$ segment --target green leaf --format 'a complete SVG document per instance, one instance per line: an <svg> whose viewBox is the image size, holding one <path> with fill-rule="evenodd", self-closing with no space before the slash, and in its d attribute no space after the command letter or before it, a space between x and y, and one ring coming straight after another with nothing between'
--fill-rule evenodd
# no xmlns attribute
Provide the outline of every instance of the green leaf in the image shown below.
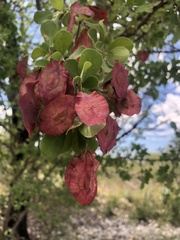
<svg viewBox="0 0 180 240"><path fill-rule="evenodd" d="M83 69L82 69L80 77L81 77L81 78L83 82L83 78L84 79L88 69L92 66L92 63L88 61L86 61L83 66Z"/></svg>
<svg viewBox="0 0 180 240"><path fill-rule="evenodd" d="M68 131L76 128L80 126L82 123L77 115L74 120L72 125L71 126L67 131L68 133Z"/></svg>
<svg viewBox="0 0 180 240"><path fill-rule="evenodd" d="M79 133L80 132L76 130L73 132L72 141L72 148L75 152L76 153L79 155L80 154L85 150L86 146L86 139Z"/></svg>
<svg viewBox="0 0 180 240"><path fill-rule="evenodd" d="M105 127L106 123L103 123L103 124L91 126L86 126L88 125L83 124L78 128L81 134L87 138L91 138L95 136L99 131Z"/></svg>
<svg viewBox="0 0 180 240"><path fill-rule="evenodd" d="M40 49L41 47L44 51L49 52L49 44L48 46L47 42L43 42L40 46Z"/></svg>
<svg viewBox="0 0 180 240"><path fill-rule="evenodd" d="M64 153L70 150L72 146L72 134L73 136L72 131L68 131L65 135L65 139L64 144L62 149L62 153Z"/></svg>
<svg viewBox="0 0 180 240"><path fill-rule="evenodd" d="M71 45L73 41L73 37L71 33L65 30L60 30L55 36L53 42L54 40L54 46L55 50L61 52L63 56L64 54L68 49Z"/></svg>
<svg viewBox="0 0 180 240"><path fill-rule="evenodd" d="M117 60L121 62L121 63L125 63L129 56L129 54L130 54L128 49L124 47L120 46L121 47L116 47L109 51L112 53L109 56L108 54L107 60L109 64L111 61L111 64L114 59L114 61Z"/></svg>
<svg viewBox="0 0 180 240"><path fill-rule="evenodd" d="M51 20L53 17L53 15L51 11L42 11L41 10L37 11L34 15L34 20L37 24L41 24L45 21L47 20Z"/></svg>
<svg viewBox="0 0 180 240"><path fill-rule="evenodd" d="M50 57L50 59L56 60L60 60L62 58L62 54L59 52L57 51L53 53Z"/></svg>
<svg viewBox="0 0 180 240"><path fill-rule="evenodd" d="M51 5L56 9L60 11L63 11L64 5L64 0L51 0Z"/></svg>
<svg viewBox="0 0 180 240"><path fill-rule="evenodd" d="M68 12L66 12L63 16L61 21L63 25L67 27L69 23L70 13Z"/></svg>
<svg viewBox="0 0 180 240"><path fill-rule="evenodd" d="M139 13L148 12L146 13L151 13L153 9L153 4L151 3L146 3L142 5L141 5L136 8L136 12Z"/></svg>
<svg viewBox="0 0 180 240"><path fill-rule="evenodd" d="M104 59L103 60L102 68L105 73L110 73L112 70L113 69L109 67Z"/></svg>
<svg viewBox="0 0 180 240"><path fill-rule="evenodd" d="M70 59L66 60L64 64L66 69L67 69L72 78L77 77L75 76L79 76L78 66L78 62L74 59Z"/></svg>
<svg viewBox="0 0 180 240"><path fill-rule="evenodd" d="M145 2L145 0L135 0L135 4L138 6L143 5Z"/></svg>
<svg viewBox="0 0 180 240"><path fill-rule="evenodd" d="M35 67L42 68L46 67L49 63L49 61L44 59L40 60L37 60L34 64Z"/></svg>
<svg viewBox="0 0 180 240"><path fill-rule="evenodd" d="M95 152L98 147L98 141L94 138L91 138L87 139L88 150L91 152Z"/></svg>
<svg viewBox="0 0 180 240"><path fill-rule="evenodd" d="M53 38L56 33L58 29L57 25L55 24L56 23L50 20L46 20L48 21L43 22L41 26L41 33L45 40L49 40L53 39Z"/></svg>
<svg viewBox="0 0 180 240"><path fill-rule="evenodd" d="M73 78L73 82L75 87L76 90L76 88L80 88L81 87L81 83L82 81L80 76L77 76Z"/></svg>
<svg viewBox="0 0 180 240"><path fill-rule="evenodd" d="M97 41L97 30L96 29L92 29L92 28L88 30L88 34L92 41L95 42Z"/></svg>
<svg viewBox="0 0 180 240"><path fill-rule="evenodd" d="M48 53L42 48L38 47L39 48L35 48L31 54L32 59L36 59L40 57L44 56Z"/></svg>
<svg viewBox="0 0 180 240"><path fill-rule="evenodd" d="M119 37L121 38L118 38L110 44L109 49L110 50L112 50L114 48L119 47L121 46L126 48L130 51L132 51L133 46L133 42L129 39L124 37Z"/></svg>
<svg viewBox="0 0 180 240"><path fill-rule="evenodd" d="M82 52L78 65L79 70L82 71L85 61L86 63L87 61L91 63L92 65L86 72L85 77L84 75L84 79L87 78L92 75L96 74L101 67L102 65L102 55L97 51L93 49L86 49Z"/></svg>
<svg viewBox="0 0 180 240"><path fill-rule="evenodd" d="M101 50L103 45L103 42L101 41L97 41L95 44L95 48Z"/></svg>
<svg viewBox="0 0 180 240"><path fill-rule="evenodd" d="M99 23L95 22L91 19L89 19L84 22L91 28L96 30L100 35L100 40L103 41L104 41L106 32L105 24L104 26L103 20L100 20Z"/></svg>
<svg viewBox="0 0 180 240"><path fill-rule="evenodd" d="M99 81L97 77L93 76L88 77L83 83L82 86L84 88L91 89L95 89L98 85Z"/></svg>
<svg viewBox="0 0 180 240"><path fill-rule="evenodd" d="M64 152L63 148L66 136L64 135L66 134L62 134L58 136L52 136L44 135L40 143L40 149L42 154L47 158L55 158L60 154Z"/></svg>
<svg viewBox="0 0 180 240"><path fill-rule="evenodd" d="M79 58L84 49L87 49L83 46L81 46L77 48L76 51L75 51L70 55L68 59L75 59Z"/></svg>

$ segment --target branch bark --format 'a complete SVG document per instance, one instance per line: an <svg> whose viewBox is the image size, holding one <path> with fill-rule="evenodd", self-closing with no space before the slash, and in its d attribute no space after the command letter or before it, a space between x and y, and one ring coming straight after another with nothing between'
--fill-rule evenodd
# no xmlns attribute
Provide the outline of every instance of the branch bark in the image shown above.
<svg viewBox="0 0 180 240"><path fill-rule="evenodd" d="M164 7L168 2L163 0L161 0L161 1L158 5L154 6L151 13L146 14L146 15L138 25L137 27L133 32L129 33L126 34L126 37L128 37L136 35L136 34L140 28L146 24L147 24L147 23L150 19L156 12L157 10Z"/></svg>
<svg viewBox="0 0 180 240"><path fill-rule="evenodd" d="M119 137L115 140L117 141L119 140L130 133L132 132L130 131L133 131L144 119L148 116L145 114L141 117L143 118L141 118L135 123L133 125L129 130L124 133ZM152 106L151 104L147 109L146 111L147 113Z"/></svg>
<svg viewBox="0 0 180 240"><path fill-rule="evenodd" d="M41 4L41 0L36 0L36 6L37 10L42 10Z"/></svg>

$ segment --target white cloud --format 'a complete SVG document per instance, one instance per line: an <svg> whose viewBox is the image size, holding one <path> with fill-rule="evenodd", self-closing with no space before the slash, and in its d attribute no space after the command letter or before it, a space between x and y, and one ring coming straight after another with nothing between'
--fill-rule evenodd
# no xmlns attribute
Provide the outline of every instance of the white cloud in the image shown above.
<svg viewBox="0 0 180 240"><path fill-rule="evenodd" d="M7 110L3 107L5 106L0 105L0 119L3 119L7 116L11 116L12 114L12 110L13 109L9 108Z"/></svg>
<svg viewBox="0 0 180 240"><path fill-rule="evenodd" d="M165 102L158 104L154 105L152 109L152 112L157 115L157 122L158 124L162 122L166 121L167 123L174 122L176 123L178 128L180 128L180 96L169 93L166 98ZM179 89L178 90L179 92Z"/></svg>

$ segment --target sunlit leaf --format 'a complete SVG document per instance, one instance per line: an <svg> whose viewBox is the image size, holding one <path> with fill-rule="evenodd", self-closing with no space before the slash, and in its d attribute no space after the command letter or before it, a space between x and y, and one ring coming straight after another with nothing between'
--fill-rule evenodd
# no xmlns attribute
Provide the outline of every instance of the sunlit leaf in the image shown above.
<svg viewBox="0 0 180 240"><path fill-rule="evenodd" d="M45 10L47 11L42 11L40 10L36 12L34 16L34 20L37 24L41 24L45 21L47 20L51 20L53 16L53 13L50 11Z"/></svg>
<svg viewBox="0 0 180 240"><path fill-rule="evenodd" d="M59 52L57 51L53 53L50 57L51 59L56 60L61 60L62 56L63 55Z"/></svg>
<svg viewBox="0 0 180 240"><path fill-rule="evenodd" d="M79 58L84 49L86 49L85 46L81 46L79 47L70 55L68 59L75 59Z"/></svg>
<svg viewBox="0 0 180 240"><path fill-rule="evenodd" d="M91 28L96 30L100 35L100 40L103 41L104 41L106 33L106 29L102 19L101 21L98 22L100 23L97 23L93 21L90 19L86 20L85 19L85 23Z"/></svg>
<svg viewBox="0 0 180 240"><path fill-rule="evenodd" d="M127 60L129 56L129 54L130 54L128 49L124 47L123 47L119 46L121 47L116 47L110 50L110 51L112 55L108 57L111 57L115 60L117 60L121 62L121 63L125 63Z"/></svg>
<svg viewBox="0 0 180 240"><path fill-rule="evenodd" d="M41 33L45 40L49 40L53 39L54 36L58 30L58 28L54 21L48 20L44 22L43 22L41 26Z"/></svg>
<svg viewBox="0 0 180 240"><path fill-rule="evenodd" d="M44 56L48 53L42 48L38 47L39 48L36 48L32 51L31 55L32 59L36 59L40 57Z"/></svg>
<svg viewBox="0 0 180 240"><path fill-rule="evenodd" d="M136 8L136 12L139 13L148 12L146 13L151 13L153 10L153 4L151 3L146 3L142 5L141 5Z"/></svg>
<svg viewBox="0 0 180 240"><path fill-rule="evenodd" d="M64 6L64 0L50 0L53 7L58 10L61 11L63 10Z"/></svg>
<svg viewBox="0 0 180 240"><path fill-rule="evenodd" d="M95 136L99 131L105 127L106 123L104 122L103 124L91 126L86 126L88 125L83 124L78 128L81 134L87 138L91 138Z"/></svg>
<svg viewBox="0 0 180 240"><path fill-rule="evenodd" d="M40 60L37 60L34 64L34 66L38 68L42 68L46 67L49 63L49 61L44 59Z"/></svg>
<svg viewBox="0 0 180 240"><path fill-rule="evenodd" d="M61 52L63 56L64 54L67 50L68 50L72 43L73 39L73 38L72 34L68 32L65 30L60 30L55 36L53 42L54 42L54 46L55 50Z"/></svg>
<svg viewBox="0 0 180 240"><path fill-rule="evenodd" d="M80 126L82 123L77 115L74 119L74 120L72 124L68 130L67 129L67 133L68 131L76 128Z"/></svg>
<svg viewBox="0 0 180 240"><path fill-rule="evenodd" d="M89 61L92 65L86 72L85 77L84 75L84 79L92 75L96 74L101 67L102 65L102 55L100 53L93 49L86 49L82 52L79 62L78 67L81 72L83 68L85 62Z"/></svg>
<svg viewBox="0 0 180 240"><path fill-rule="evenodd" d="M88 61L86 61L83 66L81 73L81 76L82 82L85 77L88 70L92 65L92 63Z"/></svg>
<svg viewBox="0 0 180 240"><path fill-rule="evenodd" d="M109 50L112 50L114 48L119 47L121 46L126 48L130 51L132 51L133 46L133 42L129 39L124 37L122 37L115 39L109 46Z"/></svg>

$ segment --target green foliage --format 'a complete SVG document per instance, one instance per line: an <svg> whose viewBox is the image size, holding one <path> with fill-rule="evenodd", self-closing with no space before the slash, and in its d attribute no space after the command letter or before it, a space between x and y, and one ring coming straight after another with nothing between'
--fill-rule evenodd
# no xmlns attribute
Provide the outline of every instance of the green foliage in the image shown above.
<svg viewBox="0 0 180 240"><path fill-rule="evenodd" d="M54 8L58 10L62 11L64 7L64 1L62 0L51 0L51 3Z"/></svg>
<svg viewBox="0 0 180 240"><path fill-rule="evenodd" d="M73 39L73 38L72 34L64 30L59 30L61 31L57 32L53 40L54 42L54 46L55 50L60 52L63 55L66 51L71 46Z"/></svg>
<svg viewBox="0 0 180 240"><path fill-rule="evenodd" d="M93 49L85 49L81 54L81 56L78 64L78 68L82 75L82 80L84 80L91 76L95 75L101 67L102 65L102 58L101 54L97 51ZM90 65L89 66L89 63L87 68L87 64L89 61Z"/></svg>
<svg viewBox="0 0 180 240"><path fill-rule="evenodd" d="M62 134L58 136L52 136L44 135L40 143L40 148L41 152L45 157L49 159L58 157L58 155L68 151L71 147L72 139L72 132L70 131L66 134Z"/></svg>
<svg viewBox="0 0 180 240"><path fill-rule="evenodd" d="M34 20L37 24L41 24L45 21L47 20L51 20L53 17L53 13L50 11L45 10L47 11L42 11L41 10L37 11L34 15Z"/></svg>
<svg viewBox="0 0 180 240"><path fill-rule="evenodd" d="M82 124L79 128L79 132L80 130L81 134L87 138L89 138L94 137L103 127L104 129L105 123L103 123L103 124L91 126L86 126L88 125Z"/></svg>

